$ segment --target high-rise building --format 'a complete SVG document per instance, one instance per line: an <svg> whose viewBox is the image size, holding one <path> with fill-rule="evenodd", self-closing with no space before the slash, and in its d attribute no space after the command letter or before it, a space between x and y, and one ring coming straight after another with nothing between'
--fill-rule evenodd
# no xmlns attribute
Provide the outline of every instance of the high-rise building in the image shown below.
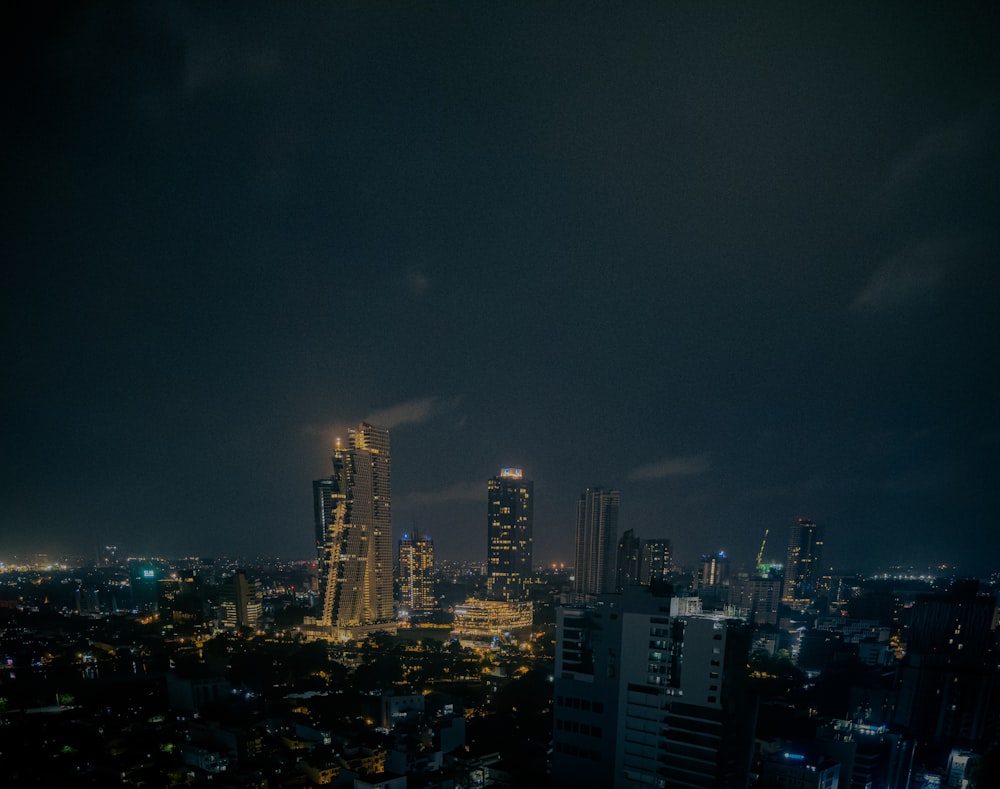
<svg viewBox="0 0 1000 789"><path fill-rule="evenodd" d="M814 600L821 585L822 575L822 552L824 543L822 529L812 521L804 518L800 518L791 528L789 539L782 600L786 604L794 606L804 606Z"/></svg>
<svg viewBox="0 0 1000 789"><path fill-rule="evenodd" d="M408 617L426 615L433 611L435 602L434 589L434 542L428 537L412 537L405 533L399 543L400 614Z"/></svg>
<svg viewBox="0 0 1000 789"><path fill-rule="evenodd" d="M577 507L576 531L575 592L579 594L606 594L616 591L616 569L618 541L617 537L620 491L599 487L589 488L580 496Z"/></svg>
<svg viewBox="0 0 1000 789"><path fill-rule="evenodd" d="M641 579L642 539L635 535L634 530L630 529L625 531L618 543L617 552L618 553L616 575L616 591L623 591L626 587L640 585Z"/></svg>
<svg viewBox="0 0 1000 789"><path fill-rule="evenodd" d="M755 573L739 573L731 582L729 598L729 604L737 609L746 612L751 624L777 624L780 606L783 579L781 565L761 565Z"/></svg>
<svg viewBox="0 0 1000 789"><path fill-rule="evenodd" d="M533 482L525 479L521 468L503 468L498 475L488 480L488 535L487 558L487 592L490 599L497 600L520 601L528 599L528 585L532 576L533 520Z"/></svg>
<svg viewBox="0 0 1000 789"><path fill-rule="evenodd" d="M349 638L376 630L392 629L394 622L392 579L391 465L388 430L365 423L348 432L348 446L343 448L339 439L332 459L333 475L314 482L314 508L322 614L312 624L331 637Z"/></svg>
<svg viewBox="0 0 1000 789"><path fill-rule="evenodd" d="M223 611L222 622L223 626L229 629L251 629L257 626L262 613L262 595L259 580L250 580L244 570L238 570L222 588L221 603Z"/></svg>
<svg viewBox="0 0 1000 789"><path fill-rule="evenodd" d="M633 587L618 595L595 597L585 605L557 608L557 639L555 660L552 780L554 786L651 787L747 787L754 735L755 705L750 695L746 667L750 646L750 628L742 621L690 613L686 600L655 595L650 590Z"/></svg>
<svg viewBox="0 0 1000 789"><path fill-rule="evenodd" d="M670 574L673 565L671 544L670 540L664 539L644 540L642 552L640 577L642 585L647 586L664 582Z"/></svg>
<svg viewBox="0 0 1000 789"><path fill-rule="evenodd" d="M698 589L716 587L726 584L729 580L729 559L723 551L716 554L703 554L696 580Z"/></svg>
<svg viewBox="0 0 1000 789"><path fill-rule="evenodd" d="M918 759L925 749L957 745L983 751L990 748L1000 724L1000 674L997 670L996 633L992 627L998 606L993 592L980 591L977 581L956 582L947 590L919 596L912 607L907 650L896 674L897 696L891 722L902 727L918 740Z"/></svg>
<svg viewBox="0 0 1000 789"><path fill-rule="evenodd" d="M703 604L706 609L721 609L729 603L730 579L730 572L729 559L723 551L713 554L703 554L698 570L695 581L699 597L703 600Z"/></svg>
<svg viewBox="0 0 1000 789"><path fill-rule="evenodd" d="M192 573L185 573L177 577L173 573L170 577L162 578L158 583L158 608L161 620L185 625L204 622L204 608L200 587L200 579Z"/></svg>

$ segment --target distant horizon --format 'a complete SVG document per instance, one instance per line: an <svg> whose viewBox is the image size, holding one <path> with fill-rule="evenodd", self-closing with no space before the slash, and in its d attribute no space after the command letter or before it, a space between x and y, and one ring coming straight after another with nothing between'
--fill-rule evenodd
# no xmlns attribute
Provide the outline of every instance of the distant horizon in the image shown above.
<svg viewBox="0 0 1000 789"><path fill-rule="evenodd" d="M982 578L1000 574L1000 567L967 569L954 565L934 565L922 567L910 564L845 568L831 567L826 572L835 577L861 576L871 578L884 574L894 577L915 578ZM250 565L268 562L298 564L316 564L316 557L295 557L277 555L203 554L181 554L173 555L148 553L140 555L127 555L117 560L116 565L140 561L174 562L211 560ZM53 565L79 560L80 564L67 564L67 569L90 567L100 569L103 565L80 552L25 551L0 555L0 565L8 567L29 564L43 556ZM534 563L534 573L557 569L572 573L574 569L570 562L548 561ZM442 557L435 554L435 568L440 563L486 566L485 559ZM698 560L684 562L674 562L674 567L682 572L697 571ZM752 570L756 567L752 562L739 562L731 560L730 569L740 572ZM783 561L766 561L763 563L783 565ZM94 565L85 563L94 560Z"/></svg>

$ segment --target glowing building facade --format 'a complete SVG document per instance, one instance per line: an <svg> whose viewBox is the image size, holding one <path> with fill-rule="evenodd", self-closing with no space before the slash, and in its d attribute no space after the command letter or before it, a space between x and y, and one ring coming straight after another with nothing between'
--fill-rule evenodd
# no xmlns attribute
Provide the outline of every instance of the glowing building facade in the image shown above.
<svg viewBox="0 0 1000 789"><path fill-rule="evenodd" d="M392 577L391 468L389 431L365 423L348 433L348 447L342 448L339 438L332 460L334 473L328 478L314 481L314 507L320 591L322 602L322 616L310 623L334 637L351 637L375 630L389 629L394 620Z"/></svg>
<svg viewBox="0 0 1000 789"><path fill-rule="evenodd" d="M455 607L455 614L453 635L464 646L475 648L493 647L502 641L514 640L529 636L533 620L533 607L531 603L502 601L479 600L469 599L464 604Z"/></svg>
<svg viewBox="0 0 1000 789"><path fill-rule="evenodd" d="M822 551L824 543L822 529L812 521L800 517L791 529L788 546L782 601L789 605L806 605L814 599L822 584Z"/></svg>
<svg viewBox="0 0 1000 789"><path fill-rule="evenodd" d="M524 479L522 470L518 468L504 468L499 475L488 480L488 535L487 558L487 593L491 600L522 601L528 599L528 585L532 576L533 522L533 481Z"/></svg>
<svg viewBox="0 0 1000 789"><path fill-rule="evenodd" d="M405 533L399 543L400 614L405 616L427 614L433 610L435 601L434 590L434 543L429 537L415 538Z"/></svg>
<svg viewBox="0 0 1000 789"><path fill-rule="evenodd" d="M260 581L249 579L245 571L239 569L222 589L221 604L223 613L222 624L224 628L233 630L252 629L257 627L263 611L263 602Z"/></svg>

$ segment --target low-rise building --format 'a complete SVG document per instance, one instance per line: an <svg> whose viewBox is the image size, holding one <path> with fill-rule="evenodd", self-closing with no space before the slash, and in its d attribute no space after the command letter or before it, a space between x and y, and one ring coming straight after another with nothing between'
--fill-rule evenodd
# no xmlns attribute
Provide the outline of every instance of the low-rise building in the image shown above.
<svg viewBox="0 0 1000 789"><path fill-rule="evenodd" d="M470 599L460 606L455 606L453 637L457 638L462 646L474 648L490 648L504 641L514 641L528 636L531 631L533 619L533 607L531 603L494 600L478 600Z"/></svg>

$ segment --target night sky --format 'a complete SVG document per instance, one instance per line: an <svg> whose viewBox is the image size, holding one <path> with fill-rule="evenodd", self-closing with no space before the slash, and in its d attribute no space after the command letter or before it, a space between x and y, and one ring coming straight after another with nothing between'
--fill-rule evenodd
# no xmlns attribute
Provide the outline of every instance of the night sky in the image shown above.
<svg viewBox="0 0 1000 789"><path fill-rule="evenodd" d="M535 560L571 560L576 498L589 485L622 490L620 528L671 539L680 562L722 548L737 562L751 562L767 527L778 559L790 523L804 515L826 527L827 557L838 569L947 562L972 572L1000 564L1000 352L1000 66L997 3L335 3L82 4L60 9L29 3L4 24L2 450L0 558L41 550L89 555L114 542L127 554L313 556L311 480L328 475L333 438L364 419L392 429L394 524L433 536L440 558L486 558L486 478L513 464L536 482Z"/></svg>

